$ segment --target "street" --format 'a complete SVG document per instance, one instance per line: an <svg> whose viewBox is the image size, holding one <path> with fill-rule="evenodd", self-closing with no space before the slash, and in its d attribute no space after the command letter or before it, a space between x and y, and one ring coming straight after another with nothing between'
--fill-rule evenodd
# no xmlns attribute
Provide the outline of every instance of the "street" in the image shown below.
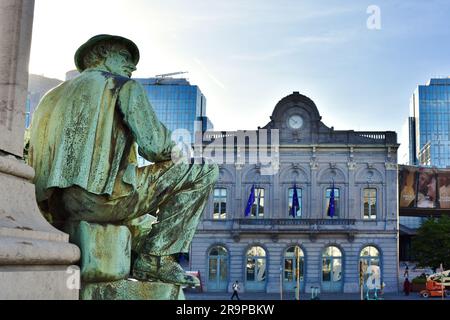
<svg viewBox="0 0 450 320"><path fill-rule="evenodd" d="M232 293L185 293L186 300L230 300ZM417 293L412 291L409 296L405 296L403 292L397 293L389 293L383 294L382 299L385 300L420 300L424 301L428 300L433 301L441 300L441 297L423 298ZM240 293L239 296L241 300L280 300L280 293L249 293ZM320 300L360 300L360 295L353 293L321 293L319 296ZM295 296L294 293L284 293L282 299L285 300L294 300ZM302 293L300 296L300 300L311 300L311 294ZM448 301L450 297L443 298Z"/></svg>

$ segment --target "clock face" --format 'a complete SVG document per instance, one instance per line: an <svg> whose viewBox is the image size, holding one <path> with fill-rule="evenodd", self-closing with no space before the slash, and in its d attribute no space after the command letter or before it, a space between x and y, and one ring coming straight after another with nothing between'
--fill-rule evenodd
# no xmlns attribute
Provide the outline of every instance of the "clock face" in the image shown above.
<svg viewBox="0 0 450 320"><path fill-rule="evenodd" d="M293 115L288 119L288 123L290 127L294 129L298 129L302 127L303 123L303 118L299 115Z"/></svg>

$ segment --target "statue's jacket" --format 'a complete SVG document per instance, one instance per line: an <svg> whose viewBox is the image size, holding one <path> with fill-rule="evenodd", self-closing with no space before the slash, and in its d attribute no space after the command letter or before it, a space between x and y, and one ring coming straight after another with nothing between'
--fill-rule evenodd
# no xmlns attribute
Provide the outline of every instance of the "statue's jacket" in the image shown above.
<svg viewBox="0 0 450 320"><path fill-rule="evenodd" d="M76 185L93 194L121 196L136 189L137 175L136 149L138 144L140 154L149 161L154 162L169 160L173 143L170 138L170 131L158 120L154 111L149 102L144 88L136 81L98 69L87 69L74 79L65 82L50 91L43 97L34 114L30 131L28 162L35 170L36 197L38 202L48 200L54 188L67 188Z"/></svg>

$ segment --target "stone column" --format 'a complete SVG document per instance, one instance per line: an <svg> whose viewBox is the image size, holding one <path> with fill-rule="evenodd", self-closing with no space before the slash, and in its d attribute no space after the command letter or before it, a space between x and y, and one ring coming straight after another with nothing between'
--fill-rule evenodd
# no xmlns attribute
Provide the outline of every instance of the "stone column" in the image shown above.
<svg viewBox="0 0 450 320"><path fill-rule="evenodd" d="M31 182L34 176L34 170L23 162L23 147L25 108L27 92L28 68L31 40L34 4L34 0L0 0L0 7L0 299L78 299L78 293L79 273L69 266L79 260L80 253L78 247L68 243L68 235L52 227L42 216L36 203L34 186Z"/></svg>

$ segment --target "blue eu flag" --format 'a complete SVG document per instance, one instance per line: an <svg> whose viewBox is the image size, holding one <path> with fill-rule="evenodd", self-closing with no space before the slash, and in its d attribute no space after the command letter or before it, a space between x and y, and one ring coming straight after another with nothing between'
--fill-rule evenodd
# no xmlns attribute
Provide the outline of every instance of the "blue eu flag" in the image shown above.
<svg viewBox="0 0 450 320"><path fill-rule="evenodd" d="M249 215L251 211L252 206L255 200L255 187L256 186L252 185L251 191L247 204L245 211L245 216L249 216Z"/></svg>
<svg viewBox="0 0 450 320"><path fill-rule="evenodd" d="M334 179L333 181L332 188L331 190L329 202L328 211L328 216L333 217L335 213L335 194Z"/></svg>
<svg viewBox="0 0 450 320"><path fill-rule="evenodd" d="M297 192L297 188L295 184L294 183L294 188L292 201L291 208L289 215L290 215L293 217L295 217L299 208L299 201Z"/></svg>

